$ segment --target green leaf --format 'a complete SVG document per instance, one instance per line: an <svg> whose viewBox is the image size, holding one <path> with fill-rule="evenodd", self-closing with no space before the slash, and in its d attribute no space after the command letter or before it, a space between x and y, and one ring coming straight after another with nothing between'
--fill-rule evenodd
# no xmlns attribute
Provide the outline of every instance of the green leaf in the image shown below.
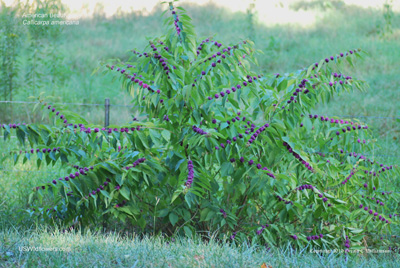
<svg viewBox="0 0 400 268"><path fill-rule="evenodd" d="M183 228L185 233L187 237L192 237L192 233L191 229L187 226L184 226Z"/></svg>
<svg viewBox="0 0 400 268"><path fill-rule="evenodd" d="M171 205L177 197L182 193L182 189L179 189L175 191L171 199Z"/></svg>
<svg viewBox="0 0 400 268"><path fill-rule="evenodd" d="M161 133L161 134L163 137L167 142L170 141L171 133L169 131L165 130L164 129Z"/></svg>
<svg viewBox="0 0 400 268"><path fill-rule="evenodd" d="M172 225L175 226L176 222L177 224L178 219L178 215L177 215L173 212L172 211L169 215L169 219Z"/></svg>
<svg viewBox="0 0 400 268"><path fill-rule="evenodd" d="M119 190L122 196L126 198L128 200L130 200L130 189L128 187L124 186L122 186L120 190Z"/></svg>
<svg viewBox="0 0 400 268"><path fill-rule="evenodd" d="M221 176L224 177L228 176L228 175L233 173L234 170L232 164L230 162L226 162L222 164L221 171Z"/></svg>

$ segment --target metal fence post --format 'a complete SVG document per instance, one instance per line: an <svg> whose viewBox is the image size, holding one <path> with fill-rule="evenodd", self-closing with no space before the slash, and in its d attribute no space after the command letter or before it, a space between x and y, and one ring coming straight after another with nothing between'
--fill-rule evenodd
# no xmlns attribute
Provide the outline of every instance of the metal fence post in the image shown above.
<svg viewBox="0 0 400 268"><path fill-rule="evenodd" d="M110 100L111 99L107 98L105 100L105 127L108 127L109 126L109 122L110 108Z"/></svg>

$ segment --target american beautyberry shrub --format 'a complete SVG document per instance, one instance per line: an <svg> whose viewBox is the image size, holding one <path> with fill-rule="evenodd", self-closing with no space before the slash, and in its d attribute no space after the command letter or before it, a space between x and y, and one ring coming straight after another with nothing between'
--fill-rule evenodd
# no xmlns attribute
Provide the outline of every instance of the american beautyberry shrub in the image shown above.
<svg viewBox="0 0 400 268"><path fill-rule="evenodd" d="M356 90L365 91L365 82L341 73L343 69L365 54L362 50L356 49L330 56L301 70L284 74L257 74L251 68L256 62L254 44L248 40L237 40L227 45L214 38L198 39L188 16L182 7L175 8L170 2L165 24L169 27L165 35L149 40L149 44L143 51L133 50L130 59L125 62L112 60L105 62L97 70L121 80L123 88L131 95L140 117L121 126L100 127L89 123L79 116L39 98L44 110L55 118L55 126L33 125L15 127L3 126L5 138L15 131L23 148L13 149L15 162L21 157L50 165L61 165L62 176L37 186L30 197L33 208L29 213L42 216L52 222L67 224L95 224L101 215L127 222L145 232L188 235L209 233L219 230L220 238L235 241L249 240L276 246L289 243L294 247L344 247L343 237L349 236L349 247L353 249L364 247L360 240L379 234L390 234L397 219L388 215L399 213L396 193L381 195L388 178L396 179L400 175L397 166L378 163L369 155L374 143L369 127L362 122L323 115L314 115L310 112L318 103L327 101L333 96ZM48 154L31 154L29 150L38 148L60 148ZM381 199L384 207L371 199L362 199L362 194ZM43 194L52 194L52 203L42 201Z"/></svg>

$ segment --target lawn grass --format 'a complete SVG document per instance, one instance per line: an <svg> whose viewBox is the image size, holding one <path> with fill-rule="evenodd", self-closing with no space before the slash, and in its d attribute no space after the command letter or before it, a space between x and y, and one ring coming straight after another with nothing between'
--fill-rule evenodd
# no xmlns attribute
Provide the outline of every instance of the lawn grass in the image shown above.
<svg viewBox="0 0 400 268"><path fill-rule="evenodd" d="M14 228L0 231L0 266L5 267L152 267L258 267L264 264L274 267L400 267L400 259L398 255L388 254L370 254L349 256L346 260L345 254L335 253L324 256L320 256L306 248L301 252L294 252L288 248L267 250L264 246L229 243L221 243L212 239L208 241L203 241L197 238L177 238L173 240L164 237L140 237L135 234L114 233L102 234L94 234L89 231L61 233L59 230L42 229L26 230L22 231ZM48 250L54 248L67 250L57 252L25 250L30 247L40 248Z"/></svg>

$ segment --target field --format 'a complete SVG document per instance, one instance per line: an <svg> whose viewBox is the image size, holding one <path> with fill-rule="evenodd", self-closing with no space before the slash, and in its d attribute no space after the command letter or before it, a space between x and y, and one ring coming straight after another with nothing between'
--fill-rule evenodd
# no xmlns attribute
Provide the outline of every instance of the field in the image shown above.
<svg viewBox="0 0 400 268"><path fill-rule="evenodd" d="M116 232L109 234L93 234L100 226L92 226L92 231L84 230L80 233L63 233L48 229L26 213L28 198L32 188L40 183L48 181L63 171L56 168L47 167L38 171L34 164L14 167L6 162L0 168L0 266L15 266L56 267L65 266L136 267L259 267L263 263L276 267L399 267L397 255L383 254L360 257L355 256L346 261L343 253L319 258L317 254L292 252L284 249L273 249L267 253L264 247L255 246L219 244L211 239L208 245L198 240L178 239L174 242L161 238L142 238L138 235L123 233L129 231L129 225L122 232L116 223L111 223ZM377 140L374 150L366 153L382 163L400 165L400 111L398 102L400 98L400 14L395 12L391 19L392 33L382 37L379 33L379 26L384 22L382 10L361 8L347 5L335 5L329 8L317 8L320 14L315 25L311 27L287 25L266 26L255 21L252 25L254 29L252 35L257 47L264 52L258 56L259 66L255 68L261 73L284 73L298 70L329 56L359 47L371 55L363 61L358 60L356 71L349 71L348 75L364 79L371 86L366 94L356 92L335 98L325 105L320 105L314 112L318 114L346 118L357 118L371 127ZM139 51L147 45L146 36L162 35L161 10L160 8L146 17L139 12L107 19L99 15L91 19L81 20L79 26L66 27L55 43L58 64L52 68L43 63L42 85L34 91L36 95L42 91L54 96L54 102L101 104L100 106L67 105L90 121L100 125L104 124L104 98L110 98L112 104L123 105L111 107L111 123L118 124L131 121L131 114L135 114L135 108L123 107L130 104L130 97L112 77L93 72L100 62L112 58L128 59L130 55L128 51L134 49ZM216 40L232 44L249 37L249 23L246 13L232 13L212 5L200 6L187 4L183 6L193 18L199 40L212 36ZM43 119L39 113L31 113L34 104L13 104L13 114L9 113L12 105L0 103L0 122L37 122ZM19 86L12 97L14 101L28 101L32 91L30 82L22 77L31 69L28 60L30 43L24 42L18 59L20 63ZM19 247L32 245L48 247L72 246L72 253L20 252ZM399 177L386 184L386 191L398 190ZM15 147L14 142L0 144L0 149L5 152ZM56 82L50 83L53 78Z"/></svg>
<svg viewBox="0 0 400 268"><path fill-rule="evenodd" d="M213 240L207 242L197 239L178 238L174 241L160 237L155 238L141 237L134 234L115 233L111 234L98 235L91 232L61 234L59 230L33 229L35 230L18 231L14 230L0 231L0 238L3 244L0 248L3 252L1 265L18 267L28 265L34 267L158 267L262 267L262 263L269 267L386 267L399 267L399 258L390 254L366 254L370 256L357 256L346 258L342 253L332 253L322 257L315 253L310 253L307 248L300 252L293 252L290 248L270 249L256 245L254 246L218 243ZM65 250L61 252L45 252L55 248ZM43 251L37 251L30 247L42 248Z"/></svg>

